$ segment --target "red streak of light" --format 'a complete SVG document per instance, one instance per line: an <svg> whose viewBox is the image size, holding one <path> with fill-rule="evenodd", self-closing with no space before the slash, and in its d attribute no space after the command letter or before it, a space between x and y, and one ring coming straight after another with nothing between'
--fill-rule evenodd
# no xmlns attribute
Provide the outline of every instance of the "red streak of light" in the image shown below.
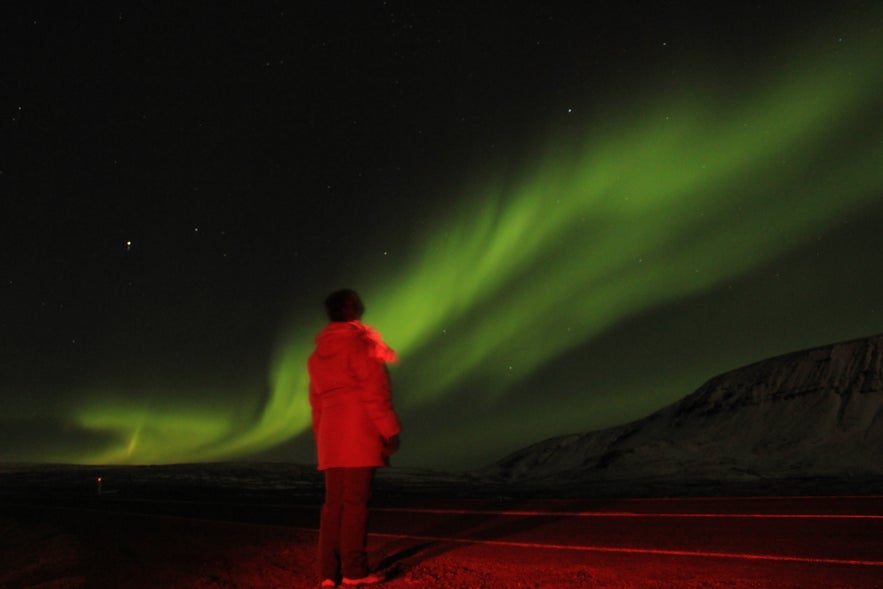
<svg viewBox="0 0 883 589"><path fill-rule="evenodd" d="M756 554L673 550L641 548L615 547L571 545L534 543L492 540L481 540L462 538L441 537L380 533L371 533L370 536L425 541L448 542L466 544L475 544L495 546L536 549L566 550L577 551L634 554L735 559L748 560L842 565L865 566L878 566L883 567L883 561L815 558L811 557L787 556Z"/></svg>
<svg viewBox="0 0 883 589"><path fill-rule="evenodd" d="M404 508L374 507L371 511L402 512L447 515L488 515L522 517L593 517L602 518L606 517L659 518L747 518L770 519L854 519L883 520L883 515L851 514L775 514L753 513L651 513L629 512L598 512L590 511L564 512L505 510L500 511L484 510L463 510L420 508Z"/></svg>

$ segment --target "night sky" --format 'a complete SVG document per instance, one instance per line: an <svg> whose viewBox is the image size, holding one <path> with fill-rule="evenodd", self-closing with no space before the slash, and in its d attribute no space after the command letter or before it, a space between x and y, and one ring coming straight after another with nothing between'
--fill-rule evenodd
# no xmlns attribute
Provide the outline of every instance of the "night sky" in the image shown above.
<svg viewBox="0 0 883 589"><path fill-rule="evenodd" d="M0 368L0 461L144 464L254 459L312 462L304 362L324 321L322 301L331 289L354 287L366 300L365 322L378 328L401 358L391 371L404 434L398 465L456 469L478 467L543 438L622 424L678 400L718 373L781 353L883 332L883 11L879 2L364 2L2 2L0 17Z"/></svg>

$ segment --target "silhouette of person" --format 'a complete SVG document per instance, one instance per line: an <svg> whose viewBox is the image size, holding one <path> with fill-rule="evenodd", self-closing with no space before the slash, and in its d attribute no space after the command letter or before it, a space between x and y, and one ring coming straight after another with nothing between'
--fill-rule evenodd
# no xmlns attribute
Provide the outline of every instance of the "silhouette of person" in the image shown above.
<svg viewBox="0 0 883 589"><path fill-rule="evenodd" d="M324 302L329 322L315 338L316 346L307 362L310 379L309 396L319 469L325 476L325 498L321 513L318 553L318 567L323 587L335 587L339 578L344 586L382 582L382 576L368 570L366 546L368 506L373 476L377 467L388 466L389 456L398 450L401 426L392 401L391 385L386 363L395 361L396 356L375 330L360 322L365 307L355 291L346 289L331 293Z"/></svg>

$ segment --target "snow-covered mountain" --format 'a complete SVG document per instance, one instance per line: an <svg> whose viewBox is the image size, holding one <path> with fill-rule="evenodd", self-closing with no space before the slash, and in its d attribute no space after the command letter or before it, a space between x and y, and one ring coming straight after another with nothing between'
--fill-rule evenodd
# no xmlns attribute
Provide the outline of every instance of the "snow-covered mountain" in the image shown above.
<svg viewBox="0 0 883 589"><path fill-rule="evenodd" d="M682 400L636 422L604 430L547 439L515 453L482 471L482 475L510 482L560 478L600 481L612 481L642 478L672 478L734 481L762 478L815 477L883 477L883 334L775 357L715 377Z"/></svg>

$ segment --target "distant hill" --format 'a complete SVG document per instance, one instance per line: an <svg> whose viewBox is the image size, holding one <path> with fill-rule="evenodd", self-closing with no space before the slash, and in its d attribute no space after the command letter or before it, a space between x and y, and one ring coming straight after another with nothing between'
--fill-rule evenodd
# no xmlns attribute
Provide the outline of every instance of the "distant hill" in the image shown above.
<svg viewBox="0 0 883 589"><path fill-rule="evenodd" d="M604 430L552 438L523 449L482 470L480 475L506 482L557 480L608 482L641 479L682 479L732 481L820 477L839 478L883 477L883 334L775 357L717 376L682 400L636 422Z"/></svg>

